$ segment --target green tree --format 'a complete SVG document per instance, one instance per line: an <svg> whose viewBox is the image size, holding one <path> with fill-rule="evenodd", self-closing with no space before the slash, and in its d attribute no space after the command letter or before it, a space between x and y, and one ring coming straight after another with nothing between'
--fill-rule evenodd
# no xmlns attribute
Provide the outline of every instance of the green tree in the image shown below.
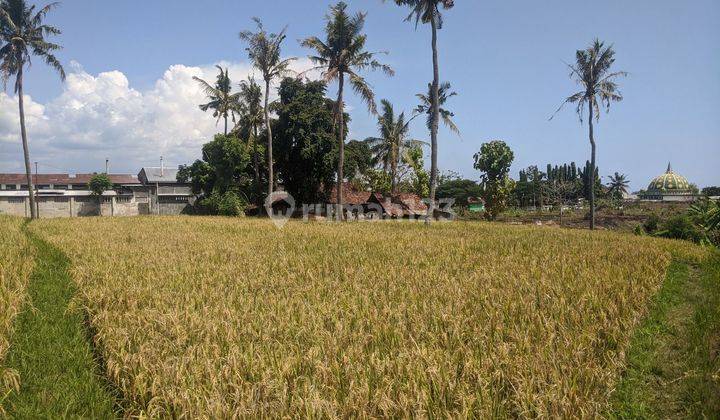
<svg viewBox="0 0 720 420"><path fill-rule="evenodd" d="M481 147L480 152L474 155L474 168L482 172L482 176L483 198L485 202L486 212L486 218L493 220L505 209L508 196L510 195L512 188L512 182L508 176L511 165L514 159L514 154L504 141L497 140L485 143Z"/></svg>
<svg viewBox="0 0 720 420"><path fill-rule="evenodd" d="M372 168L367 171L366 177L368 189L375 193L379 193L383 195L390 194L391 188L392 183L388 172Z"/></svg>
<svg viewBox="0 0 720 420"><path fill-rule="evenodd" d="M430 94L431 114L431 123L430 127L431 137L431 161L430 184L430 201L426 219L426 223L430 223L434 214L436 189L438 172L437 165L437 138L440 115L439 96L440 98L440 86L439 65L437 41L437 31L442 28L443 22L442 15L439 10L441 6L447 10L454 6L454 0L394 0L397 5L409 7L411 11L405 21L410 21L414 20L416 28L420 22L430 25L432 34L431 41L433 68L433 77L432 86Z"/></svg>
<svg viewBox="0 0 720 420"><path fill-rule="evenodd" d="M382 113L378 118L378 128L380 133L380 137L372 137L367 139L370 145L374 158L374 164L382 164L383 170L390 173L391 185L391 194L397 193L398 177L398 167L402 160L409 161L411 160L409 153L412 148L421 148L424 142L417 140L408 138L410 126L413 118L406 119L404 112L400 113L396 118L393 106L388 100L381 100ZM422 158L422 150L420 149L421 156Z"/></svg>
<svg viewBox="0 0 720 420"><path fill-rule="evenodd" d="M467 179L452 179L438 184L437 194L438 198L451 198L455 200L455 204L463 207L468 205L468 199L471 198L481 197L483 192L482 187L475 181Z"/></svg>
<svg viewBox="0 0 720 420"><path fill-rule="evenodd" d="M104 192L113 189L113 184L108 175L103 173L93 175L88 183L88 188L93 196L95 196L98 200L98 205L99 215L102 216L102 196Z"/></svg>
<svg viewBox="0 0 720 420"><path fill-rule="evenodd" d="M246 202L243 191L249 183L247 175L251 152L251 146L237 137L218 134L213 140L203 145L202 152L202 160L196 160L191 166L182 166L178 173L178 181L191 183L193 193L201 196L197 206L200 212L214 214L238 215L223 212L222 208L236 208L235 204Z"/></svg>
<svg viewBox="0 0 720 420"><path fill-rule="evenodd" d="M609 177L609 182L607 186L609 195L617 200L621 200L624 195L628 193L629 181L626 175L616 172Z"/></svg>
<svg viewBox="0 0 720 420"><path fill-rule="evenodd" d="M720 196L720 186L710 186L702 189L701 193L705 196Z"/></svg>
<svg viewBox="0 0 720 420"><path fill-rule="evenodd" d="M389 75L394 75L394 71L388 66L382 64L375 59L376 53L365 51L366 35L362 33L366 17L366 13L360 13L350 16L347 11L347 3L340 2L330 8L330 13L326 16L325 43L317 37L311 37L304 40L302 45L315 51L315 55L308 57L316 65L315 69L323 70L323 79L327 82L334 80L338 80L338 95L336 103L337 109L335 114L338 120L338 136L337 199L338 213L342 217L344 170L345 127L344 118L344 92L345 78L347 77L350 85L365 103L372 114L376 113L375 95L368 83L358 72L365 70L381 70Z"/></svg>
<svg viewBox="0 0 720 420"><path fill-rule="evenodd" d="M409 187L409 191L422 197L427 197L429 193L429 174L424 168L423 149L421 145L416 145L405 149L401 159L412 171L412 176Z"/></svg>
<svg viewBox="0 0 720 420"><path fill-rule="evenodd" d="M264 116L267 135L268 194L273 194L275 179L273 169L273 137L269 114L270 110L269 96L271 83L275 79L284 77L292 72L289 67L294 58L281 59L281 47L286 37L286 27L278 34L267 32L258 18L253 18L257 25L257 32L244 31L239 34L240 39L248 43L247 51L249 57L253 64L261 73L265 83L264 106Z"/></svg>
<svg viewBox="0 0 720 420"><path fill-rule="evenodd" d="M335 102L325 97L326 85L321 81L307 82L294 78L287 78L282 81L279 90L280 99L277 109L278 119L275 128L276 164L279 177L283 180L285 188L298 202L309 203L316 203L326 198L327 189L333 184L337 155L337 148L333 131Z"/></svg>
<svg viewBox="0 0 720 420"><path fill-rule="evenodd" d="M582 123L585 108L587 105L589 133L589 138L591 146L591 169L589 173L589 185L594 185L596 177L595 171L596 165L596 144L593 129L593 119L599 123L600 111L600 105L604 105L606 112L609 112L611 102L620 102L623 98L615 81L618 77L627 76L626 72L620 71L612 72L611 68L615 61L615 52L612 45L607 46L597 39L587 49L576 51L576 64L567 66L571 69L570 76L581 86L582 90L566 98L558 111L567 103L576 104L576 111ZM595 188L590 188L590 229L595 229Z"/></svg>
<svg viewBox="0 0 720 420"><path fill-rule="evenodd" d="M205 193L209 193L214 189L215 175L214 170L209 163L199 159L190 165L181 165L177 175L177 181L184 183L189 183L191 186L191 191L196 195L201 195Z"/></svg>
<svg viewBox="0 0 720 420"><path fill-rule="evenodd" d="M260 172L261 157L262 153L259 134L259 129L263 126L264 118L264 112L262 102L262 90L253 77L249 77L247 81L241 81L240 86L239 98L240 100L240 116L238 125L236 128L242 138L247 138L252 150L253 172L253 178L255 185L256 204L261 208L262 200L262 182Z"/></svg>
<svg viewBox="0 0 720 420"><path fill-rule="evenodd" d="M216 123L219 123L220 119L224 119L224 134L228 135L228 117L230 116L235 123L235 115L239 110L239 94L232 92L232 85L227 69L223 70L222 66L216 66L219 71L216 82L212 85L206 81L198 77L194 76L193 78L201 87L209 102L198 106L204 112L213 109L213 117L217 118Z"/></svg>
<svg viewBox="0 0 720 420"><path fill-rule="evenodd" d="M32 219L37 218L37 210L32 179L29 148L25 121L24 102L24 67L30 65L31 55L39 56L47 64L59 73L61 80L65 81L65 73L63 67L55 56L55 52L61 49L60 45L48 41L45 37L62 34L60 30L43 22L47 14L60 3L51 3L37 10L35 5L29 6L25 0L0 0L0 76L6 89L8 81L11 77L15 77L14 92L18 98L20 125L26 174Z"/></svg>
<svg viewBox="0 0 720 420"><path fill-rule="evenodd" d="M373 166L373 156L369 142L368 140L364 141L352 140L345 145L345 173L352 174L350 178L359 179L366 175L368 170Z"/></svg>

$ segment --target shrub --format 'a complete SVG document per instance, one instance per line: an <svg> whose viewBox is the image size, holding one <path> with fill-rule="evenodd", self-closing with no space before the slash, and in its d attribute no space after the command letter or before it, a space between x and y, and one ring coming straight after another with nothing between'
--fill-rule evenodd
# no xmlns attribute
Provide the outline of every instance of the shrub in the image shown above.
<svg viewBox="0 0 720 420"><path fill-rule="evenodd" d="M220 200L218 207L218 214L228 216L239 216L244 215L244 210L247 204L247 203L234 192L231 191L224 194Z"/></svg>
<svg viewBox="0 0 720 420"><path fill-rule="evenodd" d="M230 216L243 216L245 209L247 206L247 202L236 193L237 192L229 191L223 194L214 191L210 196L201 200L195 213L204 214Z"/></svg>
<svg viewBox="0 0 720 420"><path fill-rule="evenodd" d="M656 233L657 236L674 239L681 239L699 243L707 238L702 228L694 224L690 217L686 215L678 215L667 220L664 224L662 230Z"/></svg>
<svg viewBox="0 0 720 420"><path fill-rule="evenodd" d="M646 233L651 233L649 234L655 233L658 229L660 221L660 219L658 215L652 212L648 219L644 222L643 227Z"/></svg>

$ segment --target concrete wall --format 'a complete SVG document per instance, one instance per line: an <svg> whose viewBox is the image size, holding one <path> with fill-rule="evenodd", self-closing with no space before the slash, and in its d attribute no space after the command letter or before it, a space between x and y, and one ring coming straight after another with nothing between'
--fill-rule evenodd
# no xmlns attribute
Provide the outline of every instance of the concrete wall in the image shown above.
<svg viewBox="0 0 720 420"><path fill-rule="evenodd" d="M30 217L29 203L29 199L22 197L0 197L0 214L4 214L17 216L24 217Z"/></svg>
<svg viewBox="0 0 720 420"><path fill-rule="evenodd" d="M39 217L44 218L71 217L99 216L101 207L103 216L135 216L140 214L138 202L124 197L104 197L100 207L97 198L93 197L37 197L37 204ZM23 217L30 217L29 202L29 197L0 197L0 214L5 214Z"/></svg>

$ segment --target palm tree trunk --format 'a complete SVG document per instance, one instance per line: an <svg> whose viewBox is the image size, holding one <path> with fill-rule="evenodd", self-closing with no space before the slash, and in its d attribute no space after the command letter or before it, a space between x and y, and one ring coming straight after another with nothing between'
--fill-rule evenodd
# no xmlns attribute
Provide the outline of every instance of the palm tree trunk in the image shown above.
<svg viewBox="0 0 720 420"><path fill-rule="evenodd" d="M398 157L398 153L397 149L394 144L391 155L392 160L391 163L390 173L391 171L391 195L395 195L397 192L397 177Z"/></svg>
<svg viewBox="0 0 720 420"><path fill-rule="evenodd" d="M338 100L337 99L338 119L339 125L338 129L339 137L339 152L337 178L337 197L336 216L338 220L344 220L343 204L344 202L343 191L344 169L344 106L343 101L344 79L344 73L340 72L339 77Z"/></svg>
<svg viewBox="0 0 720 420"><path fill-rule="evenodd" d="M225 115L224 118L224 135L227 136L228 130L228 126L227 115Z"/></svg>
<svg viewBox="0 0 720 420"><path fill-rule="evenodd" d="M432 110L431 135L431 162L430 185L430 196L427 216L425 220L426 224L430 224L434 215L435 203L435 198L437 183L437 139L439 120L439 68L437 44L437 19L434 11L431 16L432 38L433 70L433 79L431 103Z"/></svg>
<svg viewBox="0 0 720 420"><path fill-rule="evenodd" d="M264 109L264 115L266 128L268 136L268 196L272 195L274 188L273 156L273 144L272 131L269 118L269 102L270 80L266 78Z"/></svg>
<svg viewBox="0 0 720 420"><path fill-rule="evenodd" d="M260 179L259 160L258 152L257 148L258 144L258 129L257 124L254 124L253 131L254 131L253 144L253 164L254 174L256 186L256 191L257 195L256 202L258 206L258 212L262 206L262 192Z"/></svg>
<svg viewBox="0 0 720 420"><path fill-rule="evenodd" d="M596 146L594 138L593 125L593 112L592 101L588 101L589 115L589 138L591 145L591 164L589 176L590 214L590 229L595 230L595 178L596 156Z"/></svg>
<svg viewBox="0 0 720 420"><path fill-rule="evenodd" d="M29 197L29 201L31 213L31 219L37 219L37 209L31 170L30 161L28 142L26 130L24 109L23 88L23 68L21 64L17 74L17 91L19 103L19 110L21 133L27 182Z"/></svg>

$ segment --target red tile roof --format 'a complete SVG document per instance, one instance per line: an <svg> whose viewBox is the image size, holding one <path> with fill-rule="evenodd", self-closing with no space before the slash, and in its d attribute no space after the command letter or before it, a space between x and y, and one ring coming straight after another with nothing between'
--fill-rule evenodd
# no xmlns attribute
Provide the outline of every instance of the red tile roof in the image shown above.
<svg viewBox="0 0 720 420"><path fill-rule="evenodd" d="M95 174L78 174L74 175L64 174L32 174L33 182L37 184L45 184L64 185L71 184L76 185L83 184L87 184ZM115 184L140 184L137 175L121 174L108 174L110 180ZM26 184L26 174L0 174L0 184Z"/></svg>
<svg viewBox="0 0 720 420"><path fill-rule="evenodd" d="M343 185L343 198L344 204L357 205L361 205L367 202L371 194L371 193L367 191L363 191L355 189L351 183L345 182ZM335 184L330 194L329 203L337 203L337 184Z"/></svg>

